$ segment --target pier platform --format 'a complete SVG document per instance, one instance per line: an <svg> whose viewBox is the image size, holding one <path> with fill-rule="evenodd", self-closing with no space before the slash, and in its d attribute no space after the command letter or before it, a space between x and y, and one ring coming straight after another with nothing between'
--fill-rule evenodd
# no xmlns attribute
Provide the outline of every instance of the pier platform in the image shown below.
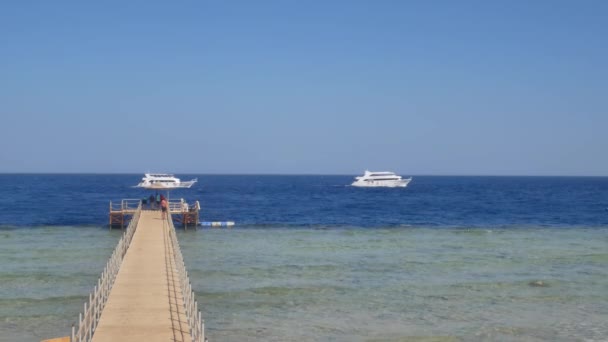
<svg viewBox="0 0 608 342"><path fill-rule="evenodd" d="M139 199L123 199L119 202L114 202L110 201L109 212L109 225L110 229L115 228L123 229L127 227L137 209L141 204L143 210L152 210L160 213L160 209L153 205L148 204L142 205ZM199 213L201 208L199 201L188 203L183 199L168 200L168 210L174 220L178 223L185 229L192 228L196 229L199 224Z"/></svg>

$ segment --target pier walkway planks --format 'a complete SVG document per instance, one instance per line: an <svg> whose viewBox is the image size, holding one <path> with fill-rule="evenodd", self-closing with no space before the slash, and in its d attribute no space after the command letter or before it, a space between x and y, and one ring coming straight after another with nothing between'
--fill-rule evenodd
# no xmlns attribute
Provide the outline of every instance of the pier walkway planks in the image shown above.
<svg viewBox="0 0 608 342"><path fill-rule="evenodd" d="M139 219L138 225L124 259L93 337L93 342L128 341L173 341L177 342L192 341L185 312L180 282L177 272L169 232L170 227L166 221L161 219L161 211L143 210Z"/></svg>

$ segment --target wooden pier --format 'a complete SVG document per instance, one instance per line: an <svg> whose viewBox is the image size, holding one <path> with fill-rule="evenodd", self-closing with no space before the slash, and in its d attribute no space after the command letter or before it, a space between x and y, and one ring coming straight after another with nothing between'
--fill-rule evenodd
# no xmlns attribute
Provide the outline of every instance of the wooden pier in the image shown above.
<svg viewBox="0 0 608 342"><path fill-rule="evenodd" d="M123 229L128 226L134 214L141 204L144 210L153 210L160 213L160 208L153 204L142 204L140 199L124 199L119 202L110 202L109 211L109 225L110 229L115 228ZM199 224L200 203L197 201L191 204L187 203L184 199L168 200L168 211L177 223L178 222L185 229L192 227L196 228Z"/></svg>
<svg viewBox="0 0 608 342"><path fill-rule="evenodd" d="M172 246L168 243L169 226L166 220L161 219L161 211L144 210L139 219L138 226L129 249L126 254L92 340L98 342L126 340L135 341L185 341L189 334L189 330L183 307L183 297L181 293L179 281L175 276L176 272Z"/></svg>
<svg viewBox="0 0 608 342"><path fill-rule="evenodd" d="M72 327L71 341L103 342L108 341L150 341L201 342L205 341L203 321L187 273L171 217L163 218L160 210L142 210L141 202L132 212L129 224L113 253L79 317L77 326ZM126 205L121 212L125 216L131 209Z"/></svg>

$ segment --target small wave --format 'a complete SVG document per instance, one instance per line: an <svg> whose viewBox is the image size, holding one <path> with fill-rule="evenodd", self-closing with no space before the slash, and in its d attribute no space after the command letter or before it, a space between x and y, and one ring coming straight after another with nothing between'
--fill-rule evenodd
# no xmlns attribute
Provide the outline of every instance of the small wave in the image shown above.
<svg viewBox="0 0 608 342"><path fill-rule="evenodd" d="M32 225L0 225L0 231L4 231L28 229L38 229L59 228L102 228L107 229L107 225L97 224L80 224L76 225L54 224L36 224Z"/></svg>
<svg viewBox="0 0 608 342"><path fill-rule="evenodd" d="M83 301L83 298L86 298L86 295L79 296L75 295L71 295L69 296L57 296L41 298L24 297L4 298L0 298L0 306L4 306L17 305L19 306L24 305L34 305L51 304L55 303L64 304L68 302L75 301Z"/></svg>

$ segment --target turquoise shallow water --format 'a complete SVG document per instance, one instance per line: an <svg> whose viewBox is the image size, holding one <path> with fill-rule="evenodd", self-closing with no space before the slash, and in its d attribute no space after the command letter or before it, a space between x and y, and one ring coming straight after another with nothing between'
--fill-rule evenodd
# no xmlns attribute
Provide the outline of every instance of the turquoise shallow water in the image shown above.
<svg viewBox="0 0 608 342"><path fill-rule="evenodd" d="M346 227L331 229L244 229L191 231L178 233L190 275L202 308L210 341L428 341L599 341L608 339L608 228L567 228L441 229L415 228L367 229ZM95 227L0 228L2 266L0 273L0 341L34 341L67 334L121 233ZM540 288L529 283L541 280L548 286Z"/></svg>
<svg viewBox="0 0 608 342"><path fill-rule="evenodd" d="M0 341L39 341L45 338L68 335L71 326L77 319L85 298L94 286L120 236L120 231L89 227L55 227L18 228L0 228L0 259L2 263L0 270Z"/></svg>

